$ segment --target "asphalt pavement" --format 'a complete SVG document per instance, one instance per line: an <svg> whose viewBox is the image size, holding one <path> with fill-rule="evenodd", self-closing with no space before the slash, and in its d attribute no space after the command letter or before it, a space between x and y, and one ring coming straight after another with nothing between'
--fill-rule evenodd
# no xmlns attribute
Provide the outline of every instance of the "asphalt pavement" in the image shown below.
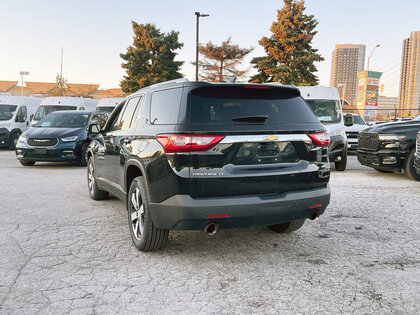
<svg viewBox="0 0 420 315"><path fill-rule="evenodd" d="M14 152L0 148L0 314L62 314L110 314L114 313L167 314L245 314L250 313L275 314L420 314L420 183L409 179L403 174L383 174L359 165L355 156L349 156L349 168L344 172L332 172L330 185L332 193L331 204L318 221L307 221L299 231L282 236L263 228L220 230L214 237L198 232L174 231L170 233L168 245L162 250L149 253L138 252L130 240L125 205L116 198L98 202L89 198L86 181L86 169L64 163L38 163L33 167L22 167L15 158Z"/></svg>

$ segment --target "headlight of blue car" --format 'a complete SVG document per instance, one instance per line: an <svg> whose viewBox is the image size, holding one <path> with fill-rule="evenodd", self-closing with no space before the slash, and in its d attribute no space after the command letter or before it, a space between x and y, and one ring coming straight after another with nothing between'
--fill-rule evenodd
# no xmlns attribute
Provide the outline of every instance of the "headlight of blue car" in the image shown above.
<svg viewBox="0 0 420 315"><path fill-rule="evenodd" d="M65 137L60 139L64 142L69 142L76 141L78 137L79 136L71 136L69 137Z"/></svg>

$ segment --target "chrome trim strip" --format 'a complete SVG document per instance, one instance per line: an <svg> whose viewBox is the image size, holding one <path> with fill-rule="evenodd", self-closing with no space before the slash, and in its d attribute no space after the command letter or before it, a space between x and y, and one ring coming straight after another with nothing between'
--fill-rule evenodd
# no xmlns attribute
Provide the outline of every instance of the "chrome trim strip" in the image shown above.
<svg viewBox="0 0 420 315"><path fill-rule="evenodd" d="M219 143L226 143L228 144L233 143L256 142L275 142L298 141L302 141L311 143L313 141L305 134L280 134L276 135L270 134L272 135L249 135L231 136L227 136ZM269 140L274 137L278 138L274 140Z"/></svg>

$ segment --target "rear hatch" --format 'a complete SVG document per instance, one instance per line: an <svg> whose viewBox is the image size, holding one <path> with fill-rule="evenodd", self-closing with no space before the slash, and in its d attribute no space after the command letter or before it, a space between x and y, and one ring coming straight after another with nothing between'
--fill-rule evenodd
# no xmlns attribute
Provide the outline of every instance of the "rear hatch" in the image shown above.
<svg viewBox="0 0 420 315"><path fill-rule="evenodd" d="M178 138L172 138L180 144L190 142L190 195L195 198L249 195L275 195L290 191L326 186L329 176L326 153L325 130L303 99L296 88L256 85L206 85L187 91L186 123L179 125ZM315 138L315 142L324 146L319 146L310 138Z"/></svg>

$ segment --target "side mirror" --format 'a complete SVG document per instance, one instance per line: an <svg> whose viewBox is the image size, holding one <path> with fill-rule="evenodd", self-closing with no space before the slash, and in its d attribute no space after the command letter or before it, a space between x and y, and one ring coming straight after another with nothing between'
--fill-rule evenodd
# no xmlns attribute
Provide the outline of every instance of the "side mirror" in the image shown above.
<svg viewBox="0 0 420 315"><path fill-rule="evenodd" d="M34 114L31 114L30 117L30 121L32 121L34 117Z"/></svg>
<svg viewBox="0 0 420 315"><path fill-rule="evenodd" d="M88 130L89 135L90 134L96 134L100 133L101 128L99 124L97 123L93 123L89 125L87 130Z"/></svg>
<svg viewBox="0 0 420 315"><path fill-rule="evenodd" d="M345 115L344 116L344 125L347 127L349 127L353 125L354 123L354 119L352 114L347 114Z"/></svg>

